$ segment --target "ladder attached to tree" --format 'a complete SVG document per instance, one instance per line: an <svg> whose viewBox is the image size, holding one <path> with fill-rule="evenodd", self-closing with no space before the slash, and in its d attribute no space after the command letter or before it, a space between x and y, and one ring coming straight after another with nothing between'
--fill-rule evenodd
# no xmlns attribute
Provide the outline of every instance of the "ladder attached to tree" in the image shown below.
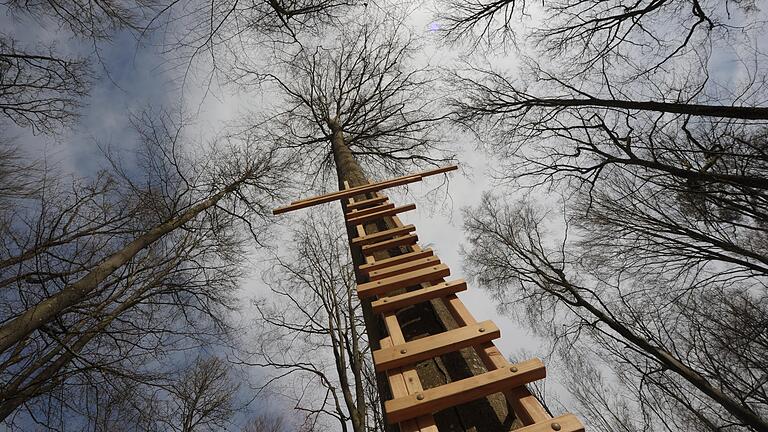
<svg viewBox="0 0 768 432"><path fill-rule="evenodd" d="M579 432L585 430L579 419L570 413L552 419L539 401L527 388L526 384L545 378L545 368L540 359L532 359L513 364L509 363L492 342L501 336L499 328L491 321L477 322L456 294L467 289L466 281L460 279L448 280L450 269L442 263L433 250L420 248L414 225L404 225L397 215L416 208L413 204L398 207L378 191L388 188L420 181L424 177L455 170L456 165L352 188L347 183L345 190L295 202L274 210L278 214L331 201L346 200L345 222L357 232L357 236L351 239L350 247L359 247L367 262L355 269L366 276L366 281L358 284L357 291L360 301L370 301L373 312L382 316L388 336L380 341L381 348L372 353L375 371L386 374L392 398L384 403L386 421L398 424L401 432L438 432L433 415L437 412L497 393L504 395L509 406L525 426L517 430L524 432ZM414 367L418 362L464 349L473 347L484 364L486 372L425 390ZM441 299L459 326L441 333L406 341L396 313L419 303ZM382 229L374 222L386 217L391 218L395 226ZM376 259L378 251L395 251L394 256Z"/></svg>

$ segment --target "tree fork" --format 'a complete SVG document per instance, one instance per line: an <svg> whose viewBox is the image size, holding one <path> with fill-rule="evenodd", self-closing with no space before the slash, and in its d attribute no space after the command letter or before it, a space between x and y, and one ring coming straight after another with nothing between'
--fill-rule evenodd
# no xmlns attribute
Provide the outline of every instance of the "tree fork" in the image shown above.
<svg viewBox="0 0 768 432"><path fill-rule="evenodd" d="M511 430L517 425L514 413L508 406L504 397L500 395L492 395L485 398L435 414L434 418L440 430L453 431L501 432ZM421 361L416 367L420 379L425 389L435 387L485 371L482 361L473 349L465 349L458 353L448 354L436 360ZM339 190L345 189L345 180L350 187L361 186L369 182L361 167L344 140L342 128L335 119L328 119L327 123L331 131L331 146L337 173ZM433 300L403 313L408 314L408 321L417 321L415 325L402 326L407 338L454 328L458 326L445 305L440 300ZM373 311L370 299L360 299L370 347L372 351L381 348L379 342L385 334L384 325ZM366 263L361 247L351 242L358 235L353 226L347 225L347 231L356 279L359 284L369 281L367 275L359 270L359 266ZM383 409L384 395L390 394L385 374L377 374L377 386L382 397L382 413L386 413ZM383 219L386 226L370 225L378 230L390 229L396 226L391 216ZM340 200L343 213L347 212L347 200ZM381 251L379 259L393 256L387 251ZM353 197L357 200L367 198L362 195Z"/></svg>

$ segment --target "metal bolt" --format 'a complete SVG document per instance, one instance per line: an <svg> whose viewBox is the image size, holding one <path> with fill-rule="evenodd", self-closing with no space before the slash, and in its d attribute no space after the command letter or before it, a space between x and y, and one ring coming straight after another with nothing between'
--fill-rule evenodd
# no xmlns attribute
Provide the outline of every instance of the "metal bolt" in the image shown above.
<svg viewBox="0 0 768 432"><path fill-rule="evenodd" d="M424 395L420 393L416 395L416 399L418 400L422 400L424 399Z"/></svg>
<svg viewBox="0 0 768 432"><path fill-rule="evenodd" d="M518 368L515 366L511 366L510 369L510 371L514 373L518 371Z"/></svg>
<svg viewBox="0 0 768 432"><path fill-rule="evenodd" d="M405 349L401 349L400 353L402 354L406 354L407 352L407 350Z"/></svg>
<svg viewBox="0 0 768 432"><path fill-rule="evenodd" d="M481 327L480 329L479 327L479 332L485 332L485 328Z"/></svg>
<svg viewBox="0 0 768 432"><path fill-rule="evenodd" d="M556 431L562 430L561 429L561 425L558 423L552 423L551 426L552 429Z"/></svg>

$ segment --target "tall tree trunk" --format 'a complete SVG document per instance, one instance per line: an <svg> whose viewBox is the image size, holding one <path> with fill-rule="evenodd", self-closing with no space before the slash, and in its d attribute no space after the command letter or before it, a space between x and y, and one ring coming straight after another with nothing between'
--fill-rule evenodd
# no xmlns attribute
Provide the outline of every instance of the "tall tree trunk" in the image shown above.
<svg viewBox="0 0 768 432"><path fill-rule="evenodd" d="M439 430L484 432L488 431L501 432L512 430L515 417L502 395L494 395L471 403L435 414L436 422ZM421 361L416 368L424 388L433 388L449 382L485 372L483 364L476 352L470 348L459 352L445 355L433 360ZM419 304L397 314L401 321L410 323L401 327L407 340L456 328L457 324L443 303L436 301ZM361 167L345 142L343 132L336 119L328 119L327 123L332 132L331 141L340 190L344 189L345 180L351 187L367 184L368 180ZM373 313L370 300L361 300L364 319L370 347L372 351L380 348L380 340L386 333L382 321ZM358 235L354 227L347 226L347 230L357 283L367 282L367 276L357 269L366 262L360 246L352 246L351 240ZM383 403L390 392L385 374L377 374L377 384L381 397L382 411L384 415ZM385 227L374 223L366 226L366 232L391 228L395 226L392 218L384 218ZM377 253L378 259L390 256L388 251ZM343 212L347 212L347 204L342 199L341 203ZM365 199L362 195L354 199ZM393 426L391 430L398 430Z"/></svg>
<svg viewBox="0 0 768 432"><path fill-rule="evenodd" d="M508 106L513 109L517 106L570 107L600 107L631 110L652 111L698 116L705 116L753 120L763 120L768 119L768 108L764 107L731 106L709 105L649 101L642 101L592 98L583 99L553 98L533 98L518 102L512 102L501 106Z"/></svg>
<svg viewBox="0 0 768 432"><path fill-rule="evenodd" d="M190 208L181 214L166 221L154 227L99 263L81 279L65 287L57 293L33 306L14 319L0 327L0 354L4 352L27 337L31 333L55 319L63 313L70 307L80 302L93 291L108 277L115 271L128 262L142 250L148 247L156 241L191 220L199 214L217 204L221 198L237 189L248 177L247 173L214 195Z"/></svg>

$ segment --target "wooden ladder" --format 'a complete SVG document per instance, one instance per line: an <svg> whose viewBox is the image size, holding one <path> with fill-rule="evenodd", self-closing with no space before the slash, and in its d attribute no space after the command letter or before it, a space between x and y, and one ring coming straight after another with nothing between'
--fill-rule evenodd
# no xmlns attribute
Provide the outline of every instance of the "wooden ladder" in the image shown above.
<svg viewBox="0 0 768 432"><path fill-rule="evenodd" d="M347 199L345 221L358 235L350 241L352 247L360 246L366 262L357 269L367 275L368 281L357 285L358 297L371 301L373 312L382 316L388 336L380 341L381 348L372 353L375 370L386 374L393 399L385 401L385 417L390 424L399 423L400 432L438 432L433 414L496 393L502 393L511 409L525 426L517 430L523 432L579 432L585 429L576 416L568 414L552 418L525 385L546 377L543 362L537 358L510 364L492 342L500 336L500 329L491 321L477 322L456 294L467 289L467 283L463 279L449 280L450 270L431 249L420 248L414 225L404 225L397 214L416 209L413 204L398 207L378 190L419 180L424 177L456 168L448 167L414 175L352 188L347 183L345 190L306 200L294 201L291 205L275 210L280 213L338 199ZM464 349L473 348L484 364L487 372L425 390L415 369L415 363ZM458 324L458 328L414 340L406 341L396 315L398 311L416 304L440 299ZM385 217L391 218L395 226L380 231L374 222ZM376 251L390 251L391 258L375 259Z"/></svg>

